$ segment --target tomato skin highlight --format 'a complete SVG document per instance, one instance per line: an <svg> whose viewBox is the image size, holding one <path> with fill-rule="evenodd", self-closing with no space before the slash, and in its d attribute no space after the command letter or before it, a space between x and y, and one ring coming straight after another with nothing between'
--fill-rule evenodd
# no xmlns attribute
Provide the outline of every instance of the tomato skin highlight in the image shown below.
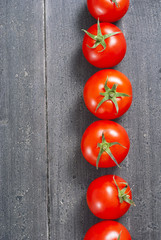
<svg viewBox="0 0 161 240"><path fill-rule="evenodd" d="M97 19L99 18L100 21L105 22L115 22L119 20L125 15L128 10L130 2L129 0L117 0L118 6L111 0L87 0L87 6L89 11L94 18Z"/></svg>
<svg viewBox="0 0 161 240"><path fill-rule="evenodd" d="M81 146L81 150L84 157L87 161L88 162L94 166L96 166L96 163L99 152L98 143L100 143L102 139L102 132L104 132L105 137L108 142L118 142L124 146L124 147L117 145L112 146L110 149L113 155L119 164L124 160L128 153L130 146L130 141L127 133L125 129L119 124L115 122L106 120L100 120L91 124L85 131L82 137ZM99 168L107 168L112 167L117 165L114 162L106 152L104 152L101 157L99 163Z"/></svg>
<svg viewBox="0 0 161 240"><path fill-rule="evenodd" d="M100 23L101 31L103 35L115 32L121 32L118 34L110 37L105 40L106 45L106 49L104 51L102 46L100 45L93 49L89 47L92 47L96 41L91 38L86 34L85 35L83 41L82 47L83 53L88 62L95 66L95 67L102 68L110 68L118 64L124 58L126 51L126 41L124 36L120 29L116 26L110 23ZM97 24L93 24L88 30L91 34L96 35L97 35Z"/></svg>
<svg viewBox="0 0 161 240"><path fill-rule="evenodd" d="M124 201L120 203L118 195L118 191L113 179L113 175L105 175L94 180L89 186L87 192L87 203L89 208L94 215L99 218L104 219L117 219L124 215L128 210L130 208L130 204ZM115 176L115 179L120 189L124 188L125 186L124 181L126 184L126 181L122 178L118 176ZM130 199L132 199L132 194L130 190L130 187L128 186L125 193L128 193Z"/></svg>
<svg viewBox="0 0 161 240"><path fill-rule="evenodd" d="M101 119L113 119L117 118L121 116L130 108L132 101L132 87L130 82L128 78L122 73L116 70L112 69L105 69L107 70L103 70L99 71L89 78L85 85L83 94L84 98L85 104L89 111L97 117ZM100 93L105 92L104 85L108 75L108 79L107 86L111 89L114 84L118 84L117 88L117 92L125 93L129 95L129 97L120 97L116 98L118 104L119 110L117 114L116 108L114 104L111 100L108 100L101 105L96 111L97 106L99 103L103 98L104 97L100 95Z"/></svg>
<svg viewBox="0 0 161 240"><path fill-rule="evenodd" d="M121 233L120 238L120 240L132 240L132 239L129 232L128 231L121 223L114 221L103 221L101 222L96 224L91 227L87 232L84 238L84 240L117 240L120 233Z"/></svg>

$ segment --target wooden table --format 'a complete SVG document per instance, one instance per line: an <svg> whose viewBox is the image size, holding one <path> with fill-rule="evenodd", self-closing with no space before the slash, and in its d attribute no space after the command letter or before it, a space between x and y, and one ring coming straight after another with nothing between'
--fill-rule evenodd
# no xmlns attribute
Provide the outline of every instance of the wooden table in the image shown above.
<svg viewBox="0 0 161 240"><path fill-rule="evenodd" d="M133 187L133 197L137 207L131 207L128 213L119 220L129 229L133 240L160 240L161 230L161 122L160 116L161 106L161 0L131 0L131 4L127 15L117 24L124 33L127 41L127 53L125 58L116 68L128 76L132 83L134 96L132 106L128 112L117 121L127 129L131 142L131 147L127 158L122 164L122 169L115 168L96 171L96 169L84 160L80 148L80 143L82 135L88 125L97 119L86 109L82 94L84 85L88 78L98 70L87 62L82 53L81 46L84 35L80 28L86 29L96 22L90 15L86 6L86 0L24 0L0 0L0 70L1 74L0 93L0 240L82 240L89 227L100 221L89 210L87 206L85 196L87 188L91 181L100 176L114 173L126 179Z"/></svg>

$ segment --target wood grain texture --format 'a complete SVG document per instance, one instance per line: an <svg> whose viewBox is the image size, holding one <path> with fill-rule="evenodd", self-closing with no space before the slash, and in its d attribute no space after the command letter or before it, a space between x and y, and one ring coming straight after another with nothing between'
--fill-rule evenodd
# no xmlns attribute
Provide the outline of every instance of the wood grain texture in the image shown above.
<svg viewBox="0 0 161 240"><path fill-rule="evenodd" d="M161 165L160 161L161 151L161 121L160 117L161 107L161 61L161 33L160 29L161 21L161 0L131 0L131 4L128 12L122 20L116 23L124 33L127 41L127 54L123 61L115 68L123 72L132 81L134 97L132 107L124 116L117 120L128 132L131 142L131 147L127 158L122 164L122 169L112 168L98 171L84 160L80 148L81 137L87 126L97 119L86 109L83 99L83 88L87 79L99 69L91 66L85 59L82 53L81 46L84 34L81 32L81 28L87 29L96 22L90 15L86 6L86 0L72 0L68 1L60 0L28 0L24 1L14 0L1 0L0 5L0 32L2 37L0 44L0 160L0 240L50 240L82 240L88 228L101 220L92 215L87 206L85 197L87 189L91 181L100 176L107 174L117 174L129 182L130 186L134 185L133 194L137 207L131 208L127 214L119 220L129 229L133 240L160 240L161 230Z"/></svg>
<svg viewBox="0 0 161 240"><path fill-rule="evenodd" d="M49 140L50 200L50 219L51 239L56 239L65 240L72 239L81 240L89 227L100 220L93 216L88 209L85 198L86 191L90 182L101 175L114 173L119 175L127 180L131 186L134 184L133 194L137 207L131 208L127 214L119 220L122 223L129 229L133 240L154 239L160 240L161 230L161 205L160 201L161 193L161 176L160 172L161 168L160 160L161 152L161 135L160 120L161 100L160 96L161 86L161 64L160 66L161 52L160 44L161 40L161 33L160 29L161 19L160 11L161 7L161 2L158 0L154 1L148 0L131 0L130 8L126 16L116 24L124 31L127 42L127 54L123 61L116 68L128 76L132 83L134 96L132 108L124 116L117 121L125 127L131 139L131 148L128 156L122 165L122 170L115 168L97 171L84 160L81 154L80 145L81 137L84 131L89 124L96 120L88 111L84 104L82 95L84 85L87 79L98 70L90 65L85 59L82 53L81 47L83 36L81 28L88 29L95 21L88 12L86 5L86 0L74 0L68 1L60 0L56 2L53 0L47 0L47 67L48 89Z"/></svg>
<svg viewBox="0 0 161 240"><path fill-rule="evenodd" d="M47 222L47 177L46 168L47 170L46 149L45 98L44 63L44 5L43 1L35 1L29 0L25 1L13 0L0 0L0 29L1 33L0 54L1 69L0 94L0 240L37 240L39 239L46 240L48 231Z"/></svg>

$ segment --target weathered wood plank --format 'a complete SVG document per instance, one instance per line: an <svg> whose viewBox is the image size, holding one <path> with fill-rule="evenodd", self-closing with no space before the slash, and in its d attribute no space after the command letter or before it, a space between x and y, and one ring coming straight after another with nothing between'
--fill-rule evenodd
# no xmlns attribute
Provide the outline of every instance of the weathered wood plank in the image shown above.
<svg viewBox="0 0 161 240"><path fill-rule="evenodd" d="M161 2L159 1L152 2L148 0L149 1L133 1L127 17L127 21L122 22L121 27L125 33L128 45L128 52L124 62L120 63L119 70L123 69L125 74L128 75L132 82L134 91L133 105L129 113L123 119L124 126L128 129L129 134L131 137L131 150L129 156L129 165L127 174L129 181L135 185L134 192L137 208L133 208L130 212L128 223L133 239L160 239L161 229L161 204L160 200L161 194L161 166L160 162L161 150L160 148L161 144L160 119L161 101L160 92L161 88L160 75L160 67L161 51L158 47L161 37L160 27L161 19L160 8L161 10Z"/></svg>
<svg viewBox="0 0 161 240"><path fill-rule="evenodd" d="M86 29L96 21L89 14L86 7L86 0L81 1L77 0L66 1L60 0L55 3L53 0L47 0L47 55L48 77L48 101L49 123L49 146L50 168L50 196L51 206L50 211L51 235L51 239L82 239L87 229L95 223L101 221L90 213L86 204L85 195L88 186L91 181L97 177L105 174L114 173L124 177L131 185L135 184L134 191L134 197L137 207L130 210L120 221L130 230L133 240L139 239L142 240L160 239L161 229L160 223L161 221L161 209L160 198L161 194L160 161L161 150L160 145L161 134L160 119L160 108L161 104L160 91L161 86L160 82L161 76L160 64L161 52L160 46L161 34L160 29L161 17L160 13L161 5L161 1L141 0L131 0L131 5L126 17L116 24L122 29L126 36L128 49L126 56L122 63L115 68L126 74L131 80L133 86L134 98L133 105L127 114L118 120L128 131L131 141L131 149L129 155L122 165L124 169L120 170L115 168L107 170L102 170L96 171L95 168L86 163L81 154L80 147L81 136L88 125L96 120L87 110L83 102L82 93L85 82L92 74L98 70L87 63L82 54L81 46L83 35L80 30L82 27Z"/></svg>
<svg viewBox="0 0 161 240"><path fill-rule="evenodd" d="M0 240L14 240L31 239L36 240L40 239L44 240L47 239L47 185L46 187L47 180L46 141L45 118L45 107L44 54L44 1L35 1L29 0L25 1L13 0L2 0L0 3L0 8L1 54L1 66L0 99L0 194Z"/></svg>

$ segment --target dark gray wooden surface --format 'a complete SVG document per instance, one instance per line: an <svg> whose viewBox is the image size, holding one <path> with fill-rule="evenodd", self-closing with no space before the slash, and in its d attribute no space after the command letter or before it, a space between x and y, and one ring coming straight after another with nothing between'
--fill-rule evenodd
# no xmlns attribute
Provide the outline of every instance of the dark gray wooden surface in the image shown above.
<svg viewBox="0 0 161 240"><path fill-rule="evenodd" d="M16 0L0 0L0 29L1 33L0 46L1 71L0 94L0 240L8 240L47 239L48 230L47 211L47 168L46 145L45 89L44 28L44 5L43 1L36 1L28 0L24 1Z"/></svg>
<svg viewBox="0 0 161 240"><path fill-rule="evenodd" d="M161 121L160 117L161 105L161 33L160 29L161 21L161 0L131 0L131 4L127 15L117 24L124 33L127 41L127 53L125 58L116 68L128 76L132 83L134 96L132 107L124 116L116 121L126 128L131 141L131 148L128 156L122 164L122 170L115 168L97 171L83 159L80 149L80 143L82 135L88 125L97 119L89 113L84 104L82 94L84 85L87 79L98 70L87 62L83 56L81 49L83 34L80 29L90 27L95 21L88 12L86 5L86 0L72 0L68 1L60 0L29 0L25 1L15 0L0 0L0 29L1 33L0 46L0 68L1 72L0 93L0 212L0 240L50 240L82 240L89 227L100 221L88 209L85 198L86 191L91 181L100 176L114 173L126 179L133 188L133 197L137 206L130 209L128 213L119 220L129 229L133 240L160 240L161 230L161 166L160 162L161 152Z"/></svg>

